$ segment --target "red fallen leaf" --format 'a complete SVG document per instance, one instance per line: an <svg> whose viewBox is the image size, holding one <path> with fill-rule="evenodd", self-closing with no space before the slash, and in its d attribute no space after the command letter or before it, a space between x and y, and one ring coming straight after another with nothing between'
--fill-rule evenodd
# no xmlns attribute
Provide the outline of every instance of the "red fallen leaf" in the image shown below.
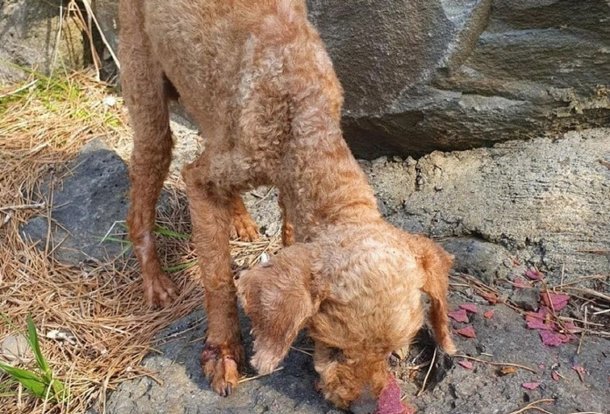
<svg viewBox="0 0 610 414"><path fill-rule="evenodd" d="M544 345L550 346L552 347L559 346L570 341L570 336L552 331L539 330L539 334L542 341Z"/></svg>
<svg viewBox="0 0 610 414"><path fill-rule="evenodd" d="M413 408L405 405L401 402L401 392L395 378L392 376L390 380L381 393L378 400L375 414L414 414L415 412Z"/></svg>
<svg viewBox="0 0 610 414"><path fill-rule="evenodd" d="M534 268L530 268L525 272L525 276L531 280L538 281L542 280L544 278L544 274L539 271L538 269Z"/></svg>
<svg viewBox="0 0 610 414"><path fill-rule="evenodd" d="M532 287L531 283L522 277L518 277L514 280L513 285L514 287L519 288L530 288Z"/></svg>
<svg viewBox="0 0 610 414"><path fill-rule="evenodd" d="M456 331L459 335L469 338L476 338L476 333L474 329L471 325L469 325Z"/></svg>
<svg viewBox="0 0 610 414"><path fill-rule="evenodd" d="M495 311L492 309L487 311L482 315L487 319L491 319L493 316Z"/></svg>
<svg viewBox="0 0 610 414"><path fill-rule="evenodd" d="M585 368L581 365L575 364L572 367L572 369L576 371L579 377L580 381L584 383L585 382L584 379L586 372Z"/></svg>
<svg viewBox="0 0 610 414"><path fill-rule="evenodd" d="M554 326L553 322L548 320L548 316L550 314L547 308L542 307L536 312L527 312L525 318L527 324L527 328L531 329L544 330L552 330Z"/></svg>
<svg viewBox="0 0 610 414"><path fill-rule="evenodd" d="M558 381L562 378L560 374L556 371L554 370L551 372L551 376L554 381Z"/></svg>
<svg viewBox="0 0 610 414"><path fill-rule="evenodd" d="M464 359L460 360L458 362L459 365L466 369L471 370L474 368L474 364L471 361Z"/></svg>
<svg viewBox="0 0 610 414"><path fill-rule="evenodd" d="M524 383L523 382L522 387L529 390L534 390L538 388L541 384L540 382L530 382L528 383Z"/></svg>
<svg viewBox="0 0 610 414"><path fill-rule="evenodd" d="M459 305L460 308L468 312L474 313L478 313L478 309L476 305L477 304L470 303L467 303Z"/></svg>
<svg viewBox="0 0 610 414"><path fill-rule="evenodd" d="M463 309L459 309L449 313L448 314L449 317L457 322L468 323L469 321L466 311Z"/></svg>
<svg viewBox="0 0 610 414"><path fill-rule="evenodd" d="M559 311L566 307L569 301L570 296L565 294L559 294L551 292L546 291L541 294L541 300L543 304L550 308L554 309L555 311Z"/></svg>
<svg viewBox="0 0 610 414"><path fill-rule="evenodd" d="M487 300L489 304L496 304L498 301L498 295L494 293L491 293L483 292L478 294L486 300Z"/></svg>

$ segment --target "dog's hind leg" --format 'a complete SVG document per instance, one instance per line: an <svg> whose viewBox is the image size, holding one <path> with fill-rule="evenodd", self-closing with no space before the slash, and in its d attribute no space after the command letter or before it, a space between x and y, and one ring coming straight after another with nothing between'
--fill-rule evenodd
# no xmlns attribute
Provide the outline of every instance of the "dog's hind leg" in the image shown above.
<svg viewBox="0 0 610 414"><path fill-rule="evenodd" d="M258 227L256 223L247 211L240 193L235 193L231 200L231 211L233 228L237 237L238 238L243 241L254 241L258 239L259 235Z"/></svg>

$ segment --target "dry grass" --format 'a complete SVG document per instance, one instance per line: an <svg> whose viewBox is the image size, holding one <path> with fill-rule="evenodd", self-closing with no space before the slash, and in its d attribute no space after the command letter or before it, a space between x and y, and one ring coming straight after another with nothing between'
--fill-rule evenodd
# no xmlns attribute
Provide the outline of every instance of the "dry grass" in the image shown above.
<svg viewBox="0 0 610 414"><path fill-rule="evenodd" d="M42 203L36 186L49 171L58 170L76 155L81 147L94 138L102 136L108 144L123 147L130 134L125 125L125 113L120 99L109 105L109 89L88 74L76 73L69 76L52 79L33 74L21 85L14 85L0 92L0 304L3 322L0 326L0 341L7 336L25 328L27 315L31 314L38 328L43 352L56 375L69 387L70 398L61 405L31 397L16 384L9 382L7 376L0 374L0 405L3 413L29 412L33 413L52 412L82 413L92 405L103 411L106 394L123 380L149 374L138 365L148 350L153 336L168 324L198 307L202 302L202 294L196 277L197 267L192 265L194 256L187 239L179 237L161 237L160 248L166 266L175 268L172 276L180 288L181 296L171 307L158 311L147 309L141 295L138 271L132 259L124 258L86 268L66 265L54 261L51 254L53 245L35 247L20 236L19 227L33 215L42 214L50 217L49 202ZM171 195L170 208L160 216L161 225L173 231L187 233L190 226L180 181L174 180L166 185ZM239 267L248 266L259 258L263 251L277 249L278 241L274 239L251 244L233 243L235 261ZM71 333L75 339L74 344L46 338L44 334L55 329ZM120 232L121 226L116 226L114 233Z"/></svg>

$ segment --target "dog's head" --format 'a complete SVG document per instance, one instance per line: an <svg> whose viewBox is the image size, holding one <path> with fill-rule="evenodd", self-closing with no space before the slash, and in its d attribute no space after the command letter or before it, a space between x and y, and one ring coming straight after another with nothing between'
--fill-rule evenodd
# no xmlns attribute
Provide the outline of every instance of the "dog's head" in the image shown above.
<svg viewBox="0 0 610 414"><path fill-rule="evenodd" d="M401 235L397 232L373 234L360 232L352 235L342 234L341 240L328 240L297 244L283 249L268 261L241 273L235 280L239 299L252 322L254 338L254 355L250 362L261 373L268 373L274 370L285 356L300 330L306 326L316 343L314 359L315 370L320 374L320 388L325 397L336 405L343 408L351 407L355 412L367 412L365 407L379 407L381 397L387 394L393 380L386 360L392 351L408 345L423 323L423 308L420 297L427 278L425 267L431 259L417 256L412 247L406 247Z"/></svg>

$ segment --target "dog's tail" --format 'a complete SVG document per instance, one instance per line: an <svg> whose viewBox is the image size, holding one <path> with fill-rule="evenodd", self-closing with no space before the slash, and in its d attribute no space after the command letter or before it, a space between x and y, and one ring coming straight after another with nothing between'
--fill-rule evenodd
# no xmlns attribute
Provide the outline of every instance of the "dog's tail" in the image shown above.
<svg viewBox="0 0 610 414"><path fill-rule="evenodd" d="M440 246L429 239L422 237L418 243L422 248L422 254L420 259L425 272L425 278L423 287L423 291L429 296L431 302L430 311L430 323L437 342L441 348L448 354L453 354L457 351L453 342L449 328L448 309L447 297L448 291L448 277L453 261L453 256L449 254Z"/></svg>

